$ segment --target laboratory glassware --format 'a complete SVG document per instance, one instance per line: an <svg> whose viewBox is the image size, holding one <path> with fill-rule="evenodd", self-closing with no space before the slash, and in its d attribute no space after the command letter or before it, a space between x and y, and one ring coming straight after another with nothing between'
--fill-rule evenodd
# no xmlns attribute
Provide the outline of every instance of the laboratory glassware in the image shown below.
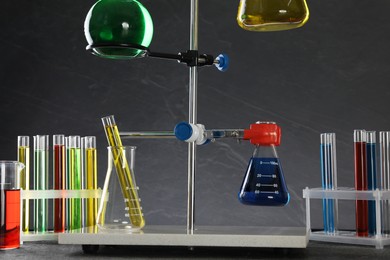
<svg viewBox="0 0 390 260"><path fill-rule="evenodd" d="M126 232L131 231L139 231L144 225L141 209L139 205L138 187L136 185L134 171L136 146L121 146L119 147L108 147L108 167L98 212L97 224L100 229L104 231L122 231ZM125 179L123 175L123 170L124 168L132 174L128 176L132 179ZM126 182L127 188L123 189L122 184ZM130 190L131 192L131 196L127 195ZM122 167L117 167L118 164Z"/></svg>
<svg viewBox="0 0 390 260"><path fill-rule="evenodd" d="M320 135L321 146L320 144L322 186L323 190L333 190L337 189L337 176L336 153L336 137L335 133L324 133ZM337 230L338 210L337 200L331 199L323 199L323 214L324 232L328 234L333 233Z"/></svg>
<svg viewBox="0 0 390 260"><path fill-rule="evenodd" d="M303 26L307 21L309 17L309 11L305 0L240 0L237 17L237 21L240 27L246 30L253 31L277 31L297 28Z"/></svg>
<svg viewBox="0 0 390 260"><path fill-rule="evenodd" d="M86 188L85 183L85 170L86 172L85 165L85 137L81 137L80 140L80 149L81 147L80 154L80 161L81 167L80 180L81 180L80 189L84 190ZM86 225L86 199L82 198L81 200L80 198L81 207L80 205L81 211L80 215L81 217L80 226L83 227L87 226Z"/></svg>
<svg viewBox="0 0 390 260"><path fill-rule="evenodd" d="M69 153L68 164L67 166L69 170L70 188L72 190L81 190L81 155L80 140L80 136L69 136ZM70 209L70 213L69 230L72 230L81 228L81 223L82 219L81 212L81 198L71 198L69 203Z"/></svg>
<svg viewBox="0 0 390 260"><path fill-rule="evenodd" d="M84 137L84 141L85 175L86 179L85 180L85 188L88 190L97 190L97 159L96 136L88 136ZM87 227L96 225L97 211L97 199L93 198L88 198L86 201L86 225Z"/></svg>
<svg viewBox="0 0 390 260"><path fill-rule="evenodd" d="M274 122L259 122L251 126L252 132L257 126L259 132L265 132L264 136L257 139L253 138L250 141L256 145L252 158L251 156L238 196L240 202L247 205L272 206L283 206L289 203L290 197L279 158L277 154L275 146L280 144L280 129ZM252 134L250 131L245 132Z"/></svg>
<svg viewBox="0 0 390 260"><path fill-rule="evenodd" d="M355 185L355 190L368 190L367 165L367 157L366 153L367 149L366 140L366 130L354 130L354 151ZM357 236L368 236L368 200L356 200L356 232Z"/></svg>
<svg viewBox="0 0 390 260"><path fill-rule="evenodd" d="M4 250L8 249L17 248L20 246L20 228L21 218L20 195L20 173L24 168L24 164L16 161L0 161L0 235L0 250Z"/></svg>
<svg viewBox="0 0 390 260"><path fill-rule="evenodd" d="M100 0L93 5L89 11L85 20L84 27L85 35L88 43L91 47L92 52L96 55L114 59L130 59L144 55L147 48L150 44L153 36L153 24L152 19L148 11L142 4L135 0L119 0L115 1L109 0ZM124 45L110 46L110 44L127 43Z"/></svg>
<svg viewBox="0 0 390 260"><path fill-rule="evenodd" d="M368 178L367 183L368 189L373 191L377 188L376 165L376 131L366 131L367 137L366 143L367 155L367 176ZM376 214L375 201L370 200L372 201L368 201L368 232L371 236L376 234Z"/></svg>
<svg viewBox="0 0 390 260"><path fill-rule="evenodd" d="M66 190L65 180L66 182L65 175L66 175L65 168L66 164L65 151L65 136L61 134L59 135L53 135L53 171L54 175L53 182L55 190ZM55 198L54 201L54 232L65 232L65 221L66 220L65 213L65 199L61 198Z"/></svg>
<svg viewBox="0 0 390 260"><path fill-rule="evenodd" d="M17 160L25 165L24 169L20 173L20 188L24 190L30 190L30 151L29 136L18 136L18 144ZM22 232L28 232L29 230L29 204L29 200L22 200L22 210L21 214L22 222Z"/></svg>
<svg viewBox="0 0 390 260"><path fill-rule="evenodd" d="M380 169L381 173L380 180L381 190L386 191L390 191L390 131L380 131L379 135L380 143ZM390 200L382 200L382 206L381 210L382 214L381 218L382 220L382 230L383 234L390 234Z"/></svg>
<svg viewBox="0 0 390 260"><path fill-rule="evenodd" d="M115 120L114 116L109 116L102 118L102 120L106 135L109 145L114 148L118 146L118 149L111 149L114 164L119 181L122 192L126 205L132 226L135 227L142 228L145 224L145 222L140 203L137 190L134 181L134 174L131 170L131 166L126 159L126 155L122 149L119 148L123 146Z"/></svg>
<svg viewBox="0 0 390 260"><path fill-rule="evenodd" d="M48 175L49 153L49 135L35 135L34 138L34 190L48 190ZM37 232L44 232L48 230L48 201L45 199L34 199L34 230Z"/></svg>

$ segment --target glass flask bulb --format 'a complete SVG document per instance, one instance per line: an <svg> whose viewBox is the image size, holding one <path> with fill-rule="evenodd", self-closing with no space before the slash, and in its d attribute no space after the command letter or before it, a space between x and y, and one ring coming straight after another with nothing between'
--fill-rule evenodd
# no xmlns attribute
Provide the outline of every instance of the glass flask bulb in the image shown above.
<svg viewBox="0 0 390 260"><path fill-rule="evenodd" d="M276 31L294 29L303 26L307 21L309 17L309 11L305 0L240 0L237 17L237 21L240 27L249 31Z"/></svg>
<svg viewBox="0 0 390 260"><path fill-rule="evenodd" d="M93 47L92 51L95 55L106 58L119 59L131 59L142 55L145 53L136 47L132 48L125 48L119 47L122 44L131 44L136 46L140 46L144 48L148 48L151 42L153 35L153 24L152 19L148 11L142 4L135 0L100 0L89 10L84 23L84 30L87 41L90 46L102 45L116 45L117 47Z"/></svg>
<svg viewBox="0 0 390 260"><path fill-rule="evenodd" d="M247 205L268 206L283 206L288 204L290 198L280 162L274 145L268 146L256 146L254 153L249 162L244 179L241 186L238 196L240 202Z"/></svg>

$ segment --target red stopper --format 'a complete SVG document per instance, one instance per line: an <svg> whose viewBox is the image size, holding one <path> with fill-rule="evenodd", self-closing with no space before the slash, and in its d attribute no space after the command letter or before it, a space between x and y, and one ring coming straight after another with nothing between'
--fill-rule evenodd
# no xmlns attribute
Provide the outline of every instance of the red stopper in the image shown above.
<svg viewBox="0 0 390 260"><path fill-rule="evenodd" d="M270 122L258 122L260 123L252 124L250 125L250 129L245 129L244 131L244 135L243 139L246 140L250 140L250 143L257 145L265 146L276 145L274 146L279 146L280 145L281 137L281 129L276 123Z"/></svg>

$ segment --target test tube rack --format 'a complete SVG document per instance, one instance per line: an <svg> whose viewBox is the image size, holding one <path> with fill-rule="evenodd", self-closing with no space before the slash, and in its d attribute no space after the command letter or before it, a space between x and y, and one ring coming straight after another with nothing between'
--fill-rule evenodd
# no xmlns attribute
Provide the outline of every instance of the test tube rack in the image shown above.
<svg viewBox="0 0 390 260"><path fill-rule="evenodd" d="M351 188L340 188L333 190L325 190L321 188L315 188L309 189L307 186L303 191L303 197L306 203L306 228L309 236L309 240L318 241L338 243L361 245L374 246L378 249L383 249L385 245L390 245L390 235L382 234L381 208L381 202L385 200L390 200L390 191L382 191L378 189L370 191L369 190L361 191L357 191ZM311 231L310 199L325 199L346 200L350 200L354 201L359 200L368 200L375 201L376 221L376 235L367 237L362 237L356 236L356 232L352 231L347 231L337 230L335 233L327 234L323 231Z"/></svg>
<svg viewBox="0 0 390 260"><path fill-rule="evenodd" d="M58 199L79 198L83 199L92 198L101 199L102 189L97 189L95 190L21 190L21 201L26 200L26 201L36 199L47 199L45 200ZM58 234L52 231L40 232L28 231L30 232L23 232L21 229L20 236L20 243L34 241L58 241ZM21 204L21 212L23 212L22 203Z"/></svg>

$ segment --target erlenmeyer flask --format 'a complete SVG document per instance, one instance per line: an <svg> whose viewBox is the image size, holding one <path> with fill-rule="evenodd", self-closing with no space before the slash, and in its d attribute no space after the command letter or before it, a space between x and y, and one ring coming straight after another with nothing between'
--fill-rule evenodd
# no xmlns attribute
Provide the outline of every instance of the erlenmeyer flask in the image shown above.
<svg viewBox="0 0 390 260"><path fill-rule="evenodd" d="M128 232L137 231L144 227L145 223L143 216L138 193L138 188L136 185L134 173L135 153L136 147L132 146L125 146L121 147L108 147L108 167L102 194L98 211L97 224L101 231L123 231Z"/></svg>
<svg viewBox="0 0 390 260"><path fill-rule="evenodd" d="M307 21L309 17L309 11L305 0L240 0L237 17L237 21L240 27L246 30L253 31L275 31L293 29L303 26Z"/></svg>
<svg viewBox="0 0 390 260"><path fill-rule="evenodd" d="M253 155L249 162L247 170L240 190L238 196L241 203L249 205L270 206L283 206L288 204L290 198L285 181L281 165L274 145L262 146L257 145Z"/></svg>

